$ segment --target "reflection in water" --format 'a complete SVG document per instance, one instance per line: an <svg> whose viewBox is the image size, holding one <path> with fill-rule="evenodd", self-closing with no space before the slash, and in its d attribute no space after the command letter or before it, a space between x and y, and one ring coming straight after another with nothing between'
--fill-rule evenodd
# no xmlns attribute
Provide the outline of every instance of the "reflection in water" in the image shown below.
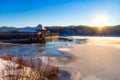
<svg viewBox="0 0 120 80"><path fill-rule="evenodd" d="M44 46L46 45L36 44L20 44L20 45L8 47L2 48L0 50L0 54L4 53L8 53L14 55L21 55L24 56L22 55L27 56L33 56L37 54L42 53L44 50Z"/></svg>
<svg viewBox="0 0 120 80"><path fill-rule="evenodd" d="M69 48L71 47L66 45L69 44L82 44L87 42L84 40L70 40L72 41L61 39L57 39L59 40L54 40L46 42L46 44L37 44L39 43L35 44L20 44L12 46L6 47L1 47L0 50L0 54L7 53L14 55L20 56L18 55L27 56L36 56L40 55L51 56L61 56L64 54L60 52L56 49L61 48Z"/></svg>

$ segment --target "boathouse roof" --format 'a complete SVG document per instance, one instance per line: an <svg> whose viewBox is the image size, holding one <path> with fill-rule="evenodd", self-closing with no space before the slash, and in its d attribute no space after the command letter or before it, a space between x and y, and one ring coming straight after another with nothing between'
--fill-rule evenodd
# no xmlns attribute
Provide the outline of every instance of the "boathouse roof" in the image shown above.
<svg viewBox="0 0 120 80"><path fill-rule="evenodd" d="M37 31L42 30L46 30L46 28L42 25L40 24L35 28Z"/></svg>
<svg viewBox="0 0 120 80"><path fill-rule="evenodd" d="M28 33L34 33L38 31L34 29L33 29L20 29L19 32Z"/></svg>
<svg viewBox="0 0 120 80"><path fill-rule="evenodd" d="M20 29L19 32L28 33L33 33L37 32L41 30L46 30L46 28L40 24L35 28L33 29Z"/></svg>

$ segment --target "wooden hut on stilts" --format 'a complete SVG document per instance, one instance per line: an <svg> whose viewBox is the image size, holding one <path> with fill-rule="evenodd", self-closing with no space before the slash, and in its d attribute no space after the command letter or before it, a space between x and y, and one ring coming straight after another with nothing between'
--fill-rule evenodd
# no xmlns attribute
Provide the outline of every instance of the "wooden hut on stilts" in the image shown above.
<svg viewBox="0 0 120 80"><path fill-rule="evenodd" d="M45 27L42 25L40 24L35 28L37 32L36 37L38 42L45 43L47 41L45 39L46 31Z"/></svg>

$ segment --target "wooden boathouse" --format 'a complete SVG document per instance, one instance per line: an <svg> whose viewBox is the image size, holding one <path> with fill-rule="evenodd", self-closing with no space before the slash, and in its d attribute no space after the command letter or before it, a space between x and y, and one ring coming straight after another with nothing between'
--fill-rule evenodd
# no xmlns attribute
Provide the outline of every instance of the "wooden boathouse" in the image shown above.
<svg viewBox="0 0 120 80"><path fill-rule="evenodd" d="M39 24L38 26L33 29L21 29L16 33L4 33L0 34L0 42L4 42L19 43L37 43L35 42L39 43L37 42L41 43L45 43L46 41L47 40L52 39L56 39L60 37L56 34L46 34L47 30L46 29L43 25Z"/></svg>

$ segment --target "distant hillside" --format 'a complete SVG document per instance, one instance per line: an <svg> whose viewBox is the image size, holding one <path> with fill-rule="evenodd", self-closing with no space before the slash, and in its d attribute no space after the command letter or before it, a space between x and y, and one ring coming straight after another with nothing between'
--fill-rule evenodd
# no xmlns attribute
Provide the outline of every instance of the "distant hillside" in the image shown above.
<svg viewBox="0 0 120 80"><path fill-rule="evenodd" d="M102 28L101 29L97 27L93 27L80 25L78 26L72 26L58 27L53 26L55 27L47 27L47 30L51 33L56 33L62 36L74 35L78 35L78 36L80 35L83 36L81 35L86 36L101 36L99 35L103 36L101 35L106 36L120 36L120 25L112 26L105 26Z"/></svg>
<svg viewBox="0 0 120 80"><path fill-rule="evenodd" d="M78 26L48 26L46 27L47 31L47 33L56 33L62 36L73 35L81 35L86 36L84 35L93 36L94 35L95 36L99 35L110 36L120 36L120 25L112 26L107 26L103 27L100 31L100 29L96 27L92 27L80 25ZM2 26L4 27L0 27L0 32L16 32L21 29L32 29L36 27L28 27L20 28L10 27Z"/></svg>
<svg viewBox="0 0 120 80"><path fill-rule="evenodd" d="M16 32L21 29L33 29L35 27L29 27L19 28L11 27L4 26L0 27L0 32Z"/></svg>
<svg viewBox="0 0 120 80"><path fill-rule="evenodd" d="M1 27L0 28L0 32L4 32L13 31L17 31L18 29L19 28L11 27L3 26Z"/></svg>

